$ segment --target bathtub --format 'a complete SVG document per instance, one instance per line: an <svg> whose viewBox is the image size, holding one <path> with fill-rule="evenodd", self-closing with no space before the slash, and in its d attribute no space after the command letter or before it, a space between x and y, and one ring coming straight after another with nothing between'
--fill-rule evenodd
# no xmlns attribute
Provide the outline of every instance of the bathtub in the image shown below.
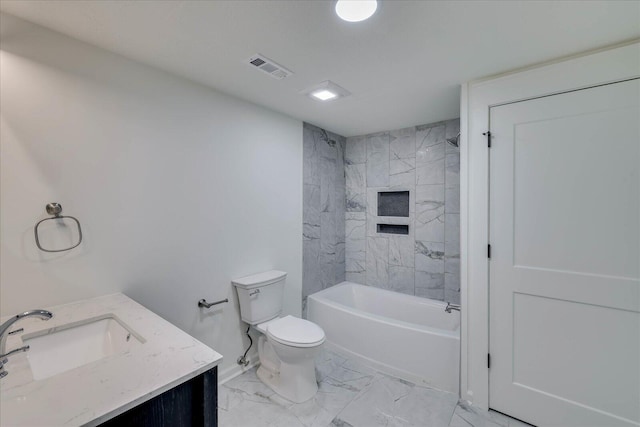
<svg viewBox="0 0 640 427"><path fill-rule="evenodd" d="M307 303L307 318L324 328L327 337L326 346L372 366L379 371L419 384L459 394L459 366L460 320L459 312L445 313L446 303L348 282L342 283L309 296Z"/></svg>

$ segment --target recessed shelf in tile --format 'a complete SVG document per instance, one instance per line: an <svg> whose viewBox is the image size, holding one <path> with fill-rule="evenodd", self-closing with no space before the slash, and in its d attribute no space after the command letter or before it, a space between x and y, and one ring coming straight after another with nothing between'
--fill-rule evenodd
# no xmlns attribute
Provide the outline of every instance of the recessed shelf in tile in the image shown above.
<svg viewBox="0 0 640 427"><path fill-rule="evenodd" d="M380 233L392 234L409 235L409 225L391 224L377 224L377 232Z"/></svg>
<svg viewBox="0 0 640 427"><path fill-rule="evenodd" d="M405 217L409 217L409 191L391 191L387 192L378 192L378 216Z"/></svg>

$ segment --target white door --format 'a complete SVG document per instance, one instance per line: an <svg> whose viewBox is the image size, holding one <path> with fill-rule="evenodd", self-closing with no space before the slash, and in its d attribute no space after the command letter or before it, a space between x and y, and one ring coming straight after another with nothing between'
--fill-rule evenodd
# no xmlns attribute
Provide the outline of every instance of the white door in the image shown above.
<svg viewBox="0 0 640 427"><path fill-rule="evenodd" d="M490 407L538 426L639 426L640 421L640 83L636 79L491 108L490 189Z"/></svg>

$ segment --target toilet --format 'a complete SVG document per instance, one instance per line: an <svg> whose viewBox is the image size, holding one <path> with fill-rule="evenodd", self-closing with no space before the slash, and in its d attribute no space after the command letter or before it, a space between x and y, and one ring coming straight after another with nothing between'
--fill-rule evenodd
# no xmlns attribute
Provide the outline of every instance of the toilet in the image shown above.
<svg viewBox="0 0 640 427"><path fill-rule="evenodd" d="M307 401L315 395L318 389L315 371L315 357L325 340L325 334L321 327L312 322L289 315L281 317L283 292L286 276L285 272L273 270L237 279L232 281L237 291L240 304L241 318L260 334L258 341L258 351L260 363L257 373L260 380L281 396L295 403Z"/></svg>

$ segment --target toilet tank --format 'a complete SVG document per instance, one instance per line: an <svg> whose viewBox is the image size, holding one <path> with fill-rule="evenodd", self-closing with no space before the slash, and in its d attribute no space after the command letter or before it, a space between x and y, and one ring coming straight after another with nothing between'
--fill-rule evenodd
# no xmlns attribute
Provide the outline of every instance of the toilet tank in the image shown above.
<svg viewBox="0 0 640 427"><path fill-rule="evenodd" d="M240 305L241 319L247 323L253 325L267 321L276 317L281 313L282 307L283 293L284 285L287 273L281 271L274 270L270 271L232 280L232 283L236 288Z"/></svg>

